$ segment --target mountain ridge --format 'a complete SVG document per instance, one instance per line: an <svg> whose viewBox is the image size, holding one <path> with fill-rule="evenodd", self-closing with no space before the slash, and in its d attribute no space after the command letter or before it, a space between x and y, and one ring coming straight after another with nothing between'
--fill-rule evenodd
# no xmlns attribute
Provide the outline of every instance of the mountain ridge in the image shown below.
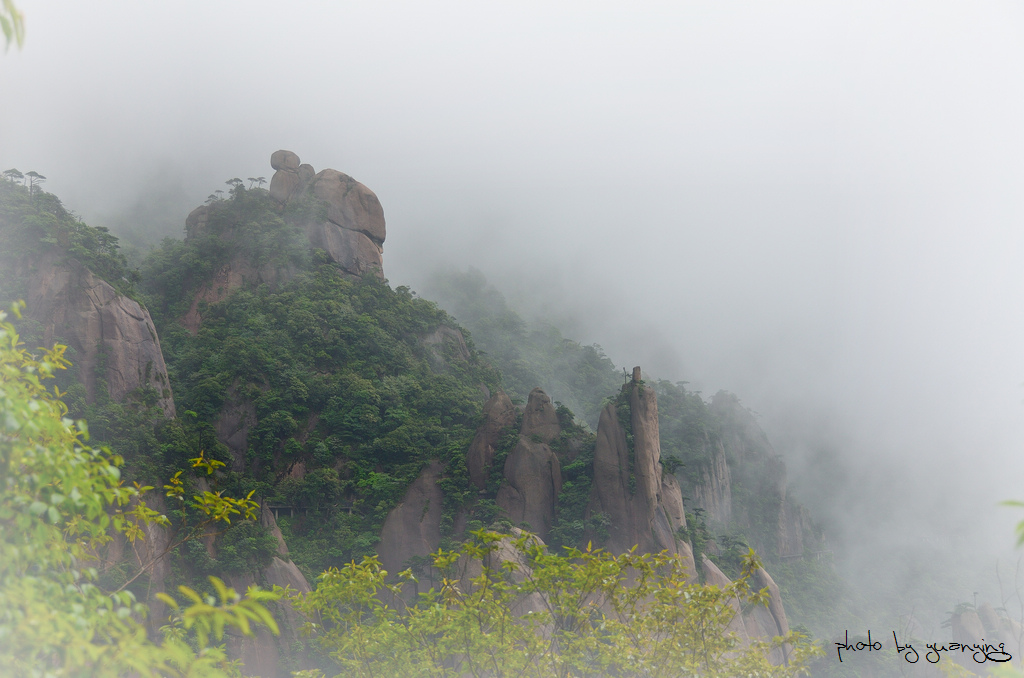
<svg viewBox="0 0 1024 678"><path fill-rule="evenodd" d="M237 584L294 582L303 567L308 578L324 565L378 552L392 571L454 542L477 524L522 524L557 546L592 540L616 552L669 550L684 555L695 577L726 577L706 556L736 564L705 535L703 545L693 543L701 528L693 509L704 509L714 523L727 524L734 513L731 476L721 470L737 459L765 457L764 451L713 432L712 418L723 420L744 411L735 399L708 406L680 386L661 382L645 386L637 368L617 396L609 392L594 434L540 388L532 388L521 412L500 388L501 374L481 359L471 337L448 314L404 288L391 289L383 278L384 219L375 195L352 178L330 169L315 175L298 155L277 151L269 192L233 183L229 199L212 199L186 219L186 240L165 243L149 256L138 279L155 319L135 301L161 359L170 353L165 369L156 371L168 381L157 403L166 421L152 424L159 455L139 455L128 460L152 471L172 470L197 449L229 464L224 486L242 492L255 490L265 506L287 505L293 515L259 527L274 536L235 565ZM237 559L241 542L230 542L227 534L171 559L187 579ZM692 510L690 525L678 476L679 464L693 464L708 448L681 443L717 437L708 481L687 479L688 487L701 488ZM673 417L684 420L687 406L700 427L668 441L665 472L657 397L671 397ZM612 366L592 347L578 348L589 373L579 382L593 392L609 381L607 368ZM762 536L770 559L789 548L784 496L780 517L771 517ZM788 628L777 588L773 591L775 628L764 625L748 639ZM130 400L148 381L118 387L108 393L112 401ZM285 660L281 651L269 659L252 659L267 673ZM62 246L36 226L49 257ZM176 418L172 382L186 420ZM84 402L96 405L96 390L86 387ZM75 323L48 336L65 336ZM170 581L149 582L162 591ZM579 402L595 402L597 396L578 397Z"/></svg>

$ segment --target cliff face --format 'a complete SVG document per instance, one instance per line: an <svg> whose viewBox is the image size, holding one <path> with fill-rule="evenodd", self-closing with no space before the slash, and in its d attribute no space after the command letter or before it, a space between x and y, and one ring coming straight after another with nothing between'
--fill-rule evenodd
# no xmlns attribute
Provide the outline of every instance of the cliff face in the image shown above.
<svg viewBox="0 0 1024 678"><path fill-rule="evenodd" d="M275 636L264 626L254 628L254 634L250 636L227 634L225 639L228 652L242 661L246 675L267 677L284 676L290 673L284 666L298 662L300 669L311 669L316 666L304 655L295 655L293 648L301 644L303 640L301 630L306 621L287 600L271 604L272 613L279 626L280 634ZM237 592L243 592L253 585L272 590L275 586L288 587L299 593L308 593L312 590L305 577L289 557L288 548L271 510L264 507L260 512L260 525L277 539L277 553L259 571L234 574L226 577L226 583ZM212 558L217 556L217 546L213 542L208 546Z"/></svg>
<svg viewBox="0 0 1024 678"><path fill-rule="evenodd" d="M283 205L299 200L308 192L326 204L326 219L310 219L301 225L312 246L325 250L330 258L348 273L357 276L371 271L383 276L382 254L386 231L383 208L373 191L346 174L329 168L315 174L312 165L301 164L298 155L282 150L272 154L271 165L276 171L271 180L269 195Z"/></svg>
<svg viewBox="0 0 1024 678"><path fill-rule="evenodd" d="M381 539L377 552L383 566L390 574L404 570L410 557L423 557L437 550L441 539L441 517L444 496L438 484L443 471L443 465L433 460L419 475L408 489L399 505L390 511L381 532Z"/></svg>
<svg viewBox="0 0 1024 678"><path fill-rule="evenodd" d="M506 459L503 470L506 483L499 489L496 501L513 523L528 525L530 530L546 541L554 521L558 495L562 488L561 463L549 444L560 434L560 428L554 406L545 392L538 388L531 391L524 415L518 443Z"/></svg>
<svg viewBox="0 0 1024 678"><path fill-rule="evenodd" d="M684 481L684 493L692 498L692 506L704 510L709 524L719 527L729 526L732 518L732 495L731 474L724 447L720 438L704 432L699 442L701 456L709 461L697 468L691 476L694 480Z"/></svg>
<svg viewBox="0 0 1024 678"><path fill-rule="evenodd" d="M311 164L302 164L294 152L281 150L271 154L271 165L276 171L271 180L269 194L288 223L299 231L309 247L323 250L345 275L356 277L371 273L383 278L382 254L386 231L383 208L372 190L347 175L329 168L316 174ZM221 302L240 287L254 288L262 284L276 285L292 278L297 272L296 267L286 262L255 262L245 255L244 248L235 246L227 261L221 263L211 279L200 285L182 322L194 334L202 322L201 305ZM191 211L186 220L186 240L199 238L215 230L223 243L243 243L253 235L244 223L220 223L218 217L225 207L220 201L214 201Z"/></svg>
<svg viewBox="0 0 1024 678"><path fill-rule="evenodd" d="M690 570L695 573L692 550L687 542L678 535L678 530L686 525L681 492L677 480L670 474L662 474L656 393L641 383L639 368L635 368L632 381L624 387L628 394L628 404L632 449L615 403L610 403L601 411L594 454L594 476L587 515L604 514L610 522L605 547L616 553L622 553L636 546L642 554L665 550L683 555L690 565Z"/></svg>
<svg viewBox="0 0 1024 678"><path fill-rule="evenodd" d="M478 490L484 490L487 484L494 458L496 446L504 430L516 421L516 409L506 394L499 390L484 404L484 423L479 427L467 452L467 466L471 482Z"/></svg>
<svg viewBox="0 0 1024 678"><path fill-rule="evenodd" d="M777 636L787 635L790 631L788 620L783 607L779 589L769 574L762 568L758 568L751 579L750 586L755 592L767 588L769 595L767 606L755 605L744 611L738 599L733 599L731 605L736 615L730 623L729 631L735 633L741 644L746 647L754 640L769 640ZM706 583L722 588L732 584L731 580L705 555L701 553L701 567ZM773 664L780 665L787 661L788 645L773 651L770 657Z"/></svg>
<svg viewBox="0 0 1024 678"><path fill-rule="evenodd" d="M28 317L42 324L44 344L50 345L57 341L69 345L90 401L97 397L99 389L104 388L111 399L120 403L139 388L152 388L156 394L156 402L167 416L174 417L175 407L159 339L149 312L137 302L121 294L79 262L59 256L52 252L43 256L37 265L26 268Z"/></svg>
<svg viewBox="0 0 1024 678"><path fill-rule="evenodd" d="M704 510L709 526L722 531L735 527L742 529L760 553L773 557L795 557L803 554L805 548L820 548L809 513L790 496L785 465L750 412L730 393L720 392L713 397L708 409L720 426L712 433L705 432L700 439L702 463L685 477L683 493L693 498L692 506Z"/></svg>

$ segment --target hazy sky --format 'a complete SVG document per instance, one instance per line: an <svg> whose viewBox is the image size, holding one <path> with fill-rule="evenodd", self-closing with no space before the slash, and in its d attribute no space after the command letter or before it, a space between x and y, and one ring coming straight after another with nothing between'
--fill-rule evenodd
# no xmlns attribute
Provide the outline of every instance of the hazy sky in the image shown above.
<svg viewBox="0 0 1024 678"><path fill-rule="evenodd" d="M1024 318L1022 312L1024 237L1024 4L1017 2L673 2L669 3L107 2L20 2L27 28L25 49L0 57L0 165L47 175L47 187L94 224L115 220L141 198L166 201L176 209L169 235L178 236L186 213L230 177L270 176L269 155L279 147L293 150L318 170L331 166L354 176L378 193L388 220L384 270L393 283L417 286L438 262L477 266L526 310L555 317L579 340L602 343L615 363L694 384L708 394L727 387L757 412L801 478L800 461L822 446L842 451L849 492L837 497L806 496L824 512L908 521L901 524L983 533L1010 546L1013 511L994 507L997 500L1024 496ZM865 539L871 530L849 524L848 536Z"/></svg>

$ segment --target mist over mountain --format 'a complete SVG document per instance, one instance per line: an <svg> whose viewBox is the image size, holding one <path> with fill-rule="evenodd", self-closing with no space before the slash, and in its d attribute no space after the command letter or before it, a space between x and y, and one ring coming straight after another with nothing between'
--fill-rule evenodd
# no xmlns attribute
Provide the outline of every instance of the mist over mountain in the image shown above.
<svg viewBox="0 0 1024 678"><path fill-rule="evenodd" d="M723 388L739 396L787 462L794 493L829 530L840 568L866 600L929 571L950 586L948 599L928 603L943 611L981 591L996 604L995 558L1016 559L1012 529L1019 515L997 502L1023 497L1024 377L1021 264L1024 247L1022 88L1024 14L1019 4L866 3L845 7L810 2L649 5L519 3L508 5L381 3L336 7L320 3L180 3L159 8L119 2L58 5L22 0L28 30L25 47L0 57L0 166L46 174L46 187L90 224L111 227L136 267L163 237L182 238L186 215L231 177L268 175L267 152L290 147L315 167L338 166L375 190L391 230L384 252L388 280L436 299L463 323L446 299L428 294L437 271L478 269L530 327L553 327L583 346L598 344L616 368L635 366L709 397Z"/></svg>

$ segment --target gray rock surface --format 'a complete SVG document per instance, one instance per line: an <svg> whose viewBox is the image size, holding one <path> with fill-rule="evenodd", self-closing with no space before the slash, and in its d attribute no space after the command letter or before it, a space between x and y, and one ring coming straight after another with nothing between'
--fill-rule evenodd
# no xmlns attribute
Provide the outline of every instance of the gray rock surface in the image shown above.
<svg viewBox="0 0 1024 678"><path fill-rule="evenodd" d="M271 165L274 170L294 170L299 168L300 164L300 159L295 153L285 150L278 150L271 155Z"/></svg>
<svg viewBox="0 0 1024 678"><path fill-rule="evenodd" d="M270 164L276 171L271 180L269 191L271 197L283 205L304 196L310 188L313 196L326 204L327 221L313 221L302 226L312 246L321 249L348 274L359 277L371 271L383 278L382 250L386 229L382 206L373 191L346 174L328 168L317 174L310 164L301 164L298 156L292 152L283 150L273 153ZM199 224L203 215L197 213L193 221Z"/></svg>
<svg viewBox="0 0 1024 678"><path fill-rule="evenodd" d="M493 545L491 550L482 560L470 559L464 556L458 560L456 577L463 592L471 591L473 586L471 580L481 575L485 566L495 572L507 572L513 582L519 584L527 580L532 575L532 567L526 556L515 547L514 540L526 537L528 545L546 547L544 541L534 534L525 531L519 528L514 527L509 530L511 536L502 539ZM535 592L522 597L511 606L512 615L519 616L529 613L538 613L546 609L545 598L540 594ZM513 567L507 568L504 563L511 563Z"/></svg>
<svg viewBox="0 0 1024 678"><path fill-rule="evenodd" d="M554 521L556 501L562 485L560 464L556 455L546 443L536 442L520 434L519 442L506 459L503 471L506 480L497 493L496 502L505 512L510 521L518 525L528 525L530 530L545 540Z"/></svg>
<svg viewBox="0 0 1024 678"><path fill-rule="evenodd" d="M542 389L534 389L530 394L526 409L518 443L506 459L503 471L506 481L498 491L496 502L505 512L513 523L530 525L530 530L545 540L554 521L557 498L562 486L560 461L545 440L553 440L560 432L556 416L553 427L545 412L549 408L554 412L547 394ZM533 415L528 420L526 413L533 411Z"/></svg>
<svg viewBox="0 0 1024 678"><path fill-rule="evenodd" d="M705 432L703 441L705 456L711 457L711 464L700 469L700 480L688 489L688 494L693 497L693 507L705 509L708 524L720 527L729 526L732 516L731 475L724 447L719 439L712 440Z"/></svg>
<svg viewBox="0 0 1024 678"><path fill-rule="evenodd" d="M676 532L685 522L681 493L677 482L672 477L663 477L660 459L660 443L656 395L653 389L643 385L639 378L639 370L635 368L633 380L627 385L633 445L632 456L615 404L608 404L600 414L594 458L594 479L587 511L588 517L602 512L610 519L609 536L604 547L615 553L622 553L636 546L641 554L666 550L683 555L688 561L691 573L696 571L691 548L682 548Z"/></svg>
<svg viewBox="0 0 1024 678"><path fill-rule="evenodd" d="M364 233L377 244L382 244L386 237L386 230L383 209L376 195L371 190L348 175L333 169L327 169L318 173L312 180L313 194L318 198L327 202L327 216L330 221L345 229Z"/></svg>
<svg viewBox="0 0 1024 678"><path fill-rule="evenodd" d="M271 179L269 190L270 196L276 200L283 203L301 194L304 184L297 170L287 169L281 169L274 173Z"/></svg>
<svg viewBox="0 0 1024 678"><path fill-rule="evenodd" d="M534 388L529 395L528 401L523 413L523 427L522 434L531 437L538 437L542 443L550 443L559 436L561 429L555 407L550 398L541 388Z"/></svg>
<svg viewBox="0 0 1024 678"><path fill-rule="evenodd" d="M363 233L344 229L330 222L307 224L303 229L313 247L323 249L334 262L347 273L360 277L369 272L374 272L380 275L383 266L381 249Z"/></svg>
<svg viewBox="0 0 1024 678"><path fill-rule="evenodd" d="M767 606L757 605L750 607L744 612L741 603L736 597L730 603L736 615L730 622L728 630L735 633L743 646L748 646L752 640L763 640L768 641L777 636L783 636L789 633L788 619L784 610L779 589L768 573L760 567L754 573L749 583L752 593L767 588L769 592L769 601ZM701 569L704 574L706 584L724 588L733 583L705 554L701 554ZM768 656L773 665L783 665L787 660L789 645L775 650Z"/></svg>
<svg viewBox="0 0 1024 678"><path fill-rule="evenodd" d="M469 361L471 356L468 346L461 331L455 328L440 324L435 330L420 337L421 344L427 349L426 357L431 368L436 373L443 374L448 372L452 363Z"/></svg>
<svg viewBox="0 0 1024 678"><path fill-rule="evenodd" d="M166 416L174 417L175 409L171 388L155 327L148 311L137 302L123 295L75 260L63 260L55 254L46 254L29 275L26 315L43 326L43 340L47 347L58 341L69 346L73 363L77 366L90 401L97 397L101 382L105 382L111 400L122 402L138 387L152 387L158 395L157 402Z"/></svg>
<svg viewBox="0 0 1024 678"><path fill-rule="evenodd" d="M483 410L484 422L477 430L467 452L467 465L471 481L478 489L485 489L490 474L495 452L495 448L506 429L516 421L516 410L507 395L501 391L496 391L485 404Z"/></svg>
<svg viewBox="0 0 1024 678"><path fill-rule="evenodd" d="M408 489L401 502L388 514L383 527L377 552L384 569L393 574L404 569L409 558L413 556L425 556L437 550L440 543L440 526L443 504L443 494L438 484L443 470L442 464L436 460L430 462Z"/></svg>
<svg viewBox="0 0 1024 678"><path fill-rule="evenodd" d="M218 440L227 446L232 455L231 471L245 471L248 448L247 436L249 431L255 426L257 420L255 406L251 400L242 396L238 391L238 384L233 384L227 389L226 397L214 425Z"/></svg>

